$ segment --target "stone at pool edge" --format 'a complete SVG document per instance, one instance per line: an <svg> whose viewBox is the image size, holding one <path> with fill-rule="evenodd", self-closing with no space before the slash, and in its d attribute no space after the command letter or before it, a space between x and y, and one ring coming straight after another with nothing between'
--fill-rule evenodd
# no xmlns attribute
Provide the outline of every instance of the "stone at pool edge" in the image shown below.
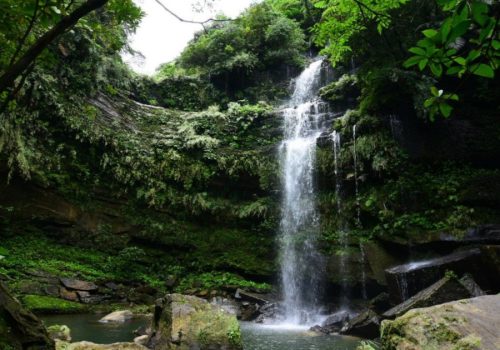
<svg viewBox="0 0 500 350"><path fill-rule="evenodd" d="M57 340L69 342L72 340L71 335L71 331L69 327L65 325L54 325L47 327L47 330L51 339L57 341Z"/></svg>
<svg viewBox="0 0 500 350"><path fill-rule="evenodd" d="M98 287L95 283L78 280L69 278L60 278L60 281L63 286L68 289L78 291L83 291L90 292L97 291Z"/></svg>
<svg viewBox="0 0 500 350"><path fill-rule="evenodd" d="M386 350L403 350L410 349L415 350L438 349L442 350L467 349L496 350L500 348L500 317L500 295L487 295L474 298L460 300L424 308L413 309L392 321L386 320L381 323L381 336L382 348Z"/></svg>
<svg viewBox="0 0 500 350"><path fill-rule="evenodd" d="M103 344L98 344L90 342L85 341L73 343L69 343L61 341L56 341L56 350L149 350L149 349L141 345L134 343L125 343Z"/></svg>
<svg viewBox="0 0 500 350"><path fill-rule="evenodd" d="M167 349L175 350L196 349L201 347L216 350L243 350L240 327L235 315L229 313L220 307L209 303L205 300L194 296L177 294L169 294L162 298L157 300L149 338L147 345L150 349L157 350Z"/></svg>
<svg viewBox="0 0 500 350"><path fill-rule="evenodd" d="M99 322L106 323L122 323L133 318L133 313L129 310L122 310L120 311L115 311L109 314L108 314L100 319Z"/></svg>

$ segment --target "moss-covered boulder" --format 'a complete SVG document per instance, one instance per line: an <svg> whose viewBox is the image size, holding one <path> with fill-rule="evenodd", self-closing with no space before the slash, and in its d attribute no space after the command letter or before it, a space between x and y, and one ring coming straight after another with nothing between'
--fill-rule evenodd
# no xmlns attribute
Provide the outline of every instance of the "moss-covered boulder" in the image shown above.
<svg viewBox="0 0 500 350"><path fill-rule="evenodd" d="M23 308L21 304L12 296L4 285L0 281L0 349L5 350L54 350L54 343L49 336L41 321L35 315Z"/></svg>
<svg viewBox="0 0 500 350"><path fill-rule="evenodd" d="M500 317L500 295L488 295L469 299L460 300L426 308L414 309L392 321L386 320L382 322L381 331L382 348L386 350L430 350L434 349L445 350L471 350L475 349L492 350L500 348Z"/></svg>
<svg viewBox="0 0 500 350"><path fill-rule="evenodd" d="M169 294L164 298L157 300L152 325L152 332L147 343L149 348L158 350L167 349L185 350L192 349L237 350L242 349L240 328L236 317L218 306L210 304L205 300L192 296L177 294Z"/></svg>

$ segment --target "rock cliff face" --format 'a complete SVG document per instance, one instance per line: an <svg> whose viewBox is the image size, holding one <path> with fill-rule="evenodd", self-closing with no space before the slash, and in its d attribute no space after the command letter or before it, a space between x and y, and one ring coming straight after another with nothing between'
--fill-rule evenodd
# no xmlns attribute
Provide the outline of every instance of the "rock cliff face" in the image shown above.
<svg viewBox="0 0 500 350"><path fill-rule="evenodd" d="M455 349L470 349L493 350L500 348L500 321L498 317L500 313L500 295L489 295L470 299L461 300L425 308L412 310L392 321L383 321L381 328L382 348L388 350L410 350L438 349L442 350Z"/></svg>

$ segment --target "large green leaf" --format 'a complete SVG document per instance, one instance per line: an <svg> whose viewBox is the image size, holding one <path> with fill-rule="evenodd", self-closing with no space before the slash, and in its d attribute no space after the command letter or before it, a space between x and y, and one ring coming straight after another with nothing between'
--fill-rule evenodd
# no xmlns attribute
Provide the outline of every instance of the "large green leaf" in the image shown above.
<svg viewBox="0 0 500 350"><path fill-rule="evenodd" d="M494 76L494 70L488 65L482 63L472 66L471 69L472 73L479 76L489 78L493 78Z"/></svg>

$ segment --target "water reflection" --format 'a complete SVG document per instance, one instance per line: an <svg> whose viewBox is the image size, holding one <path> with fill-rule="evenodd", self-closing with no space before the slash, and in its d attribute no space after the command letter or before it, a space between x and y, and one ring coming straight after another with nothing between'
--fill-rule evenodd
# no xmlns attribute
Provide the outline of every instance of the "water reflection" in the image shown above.
<svg viewBox="0 0 500 350"><path fill-rule="evenodd" d="M241 322L242 331L242 335L244 346L244 350L354 350L360 344L360 339L352 337L319 335L308 331L307 327L301 327L295 326L291 327L275 326L264 326L253 323Z"/></svg>
<svg viewBox="0 0 500 350"><path fill-rule="evenodd" d="M148 325L148 320L144 317L140 317L121 323L101 323L97 321L104 315L86 314L75 314L71 315L46 315L41 317L46 326L55 325L55 324L68 326L71 331L72 341L88 341L100 344L108 344L118 342L131 342L135 337L133 333L136 329Z"/></svg>

